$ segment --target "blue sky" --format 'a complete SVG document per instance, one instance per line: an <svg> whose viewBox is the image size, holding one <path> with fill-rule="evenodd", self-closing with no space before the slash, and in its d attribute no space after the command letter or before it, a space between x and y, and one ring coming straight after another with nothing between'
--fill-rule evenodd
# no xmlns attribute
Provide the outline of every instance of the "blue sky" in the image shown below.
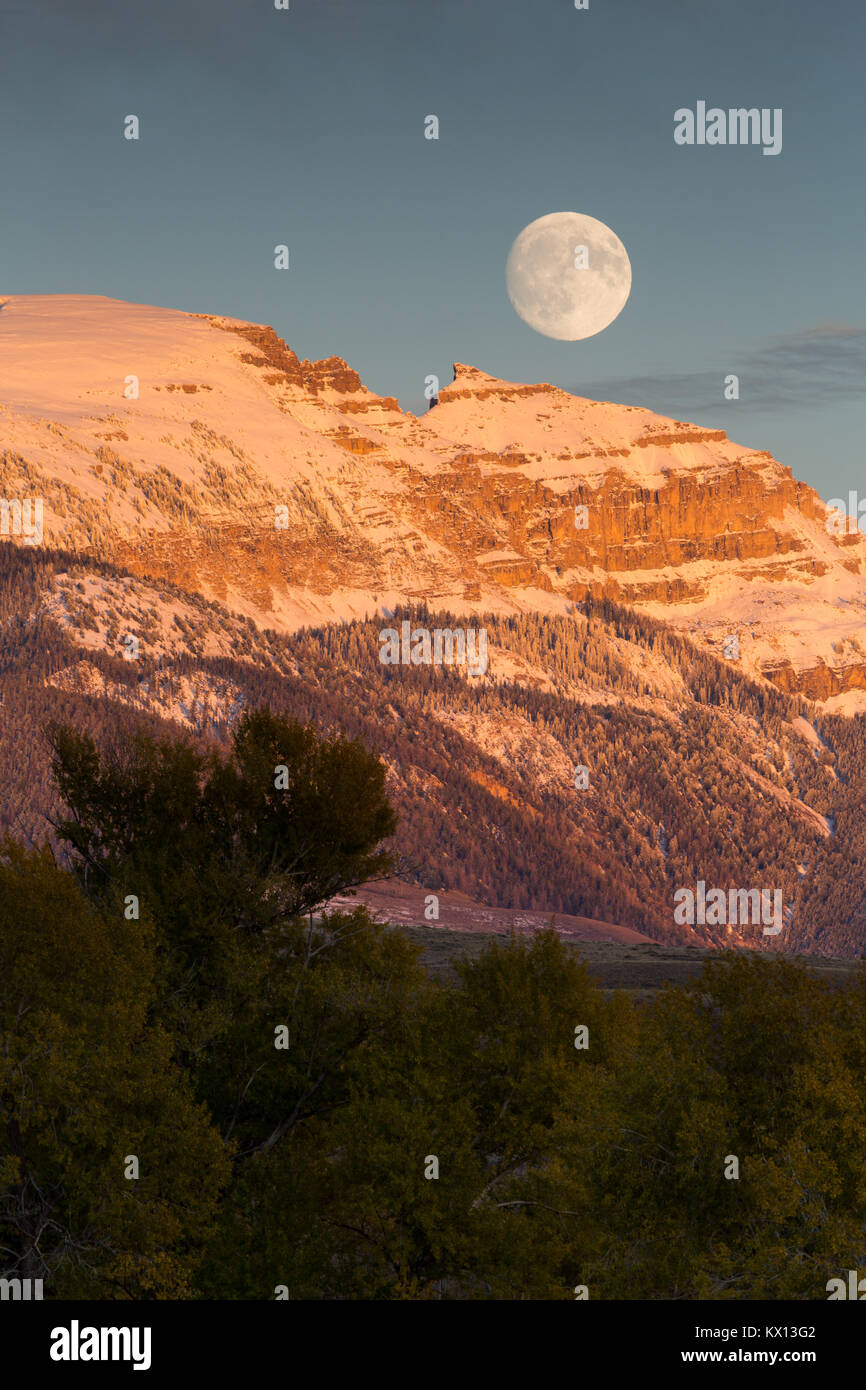
<svg viewBox="0 0 866 1390"><path fill-rule="evenodd" d="M450 381L452 361L470 362L509 380L550 381L580 394L621 400L726 429L740 443L770 450L827 497L865 490L863 439L866 435L866 193L860 143L866 120L866 18L861 0L592 0L585 12L562 0L296 0L285 13L268 0L75 0L0 0L0 181L0 293L94 293L271 323L302 357L344 356L371 388L419 411L428 374ZM634 277L630 300L615 323L594 338L569 344L541 337L517 317L505 293L504 264L513 239L528 222L559 209L586 213L610 225L627 247ZM673 140L675 109L712 105L783 108L783 152L766 158L758 147L678 147ZM123 140L123 119L132 112L142 121L139 142ZM723 400L725 374L740 376L740 401ZM276 243L290 246L291 270L272 268ZM424 140L424 119L439 116L440 140Z"/></svg>

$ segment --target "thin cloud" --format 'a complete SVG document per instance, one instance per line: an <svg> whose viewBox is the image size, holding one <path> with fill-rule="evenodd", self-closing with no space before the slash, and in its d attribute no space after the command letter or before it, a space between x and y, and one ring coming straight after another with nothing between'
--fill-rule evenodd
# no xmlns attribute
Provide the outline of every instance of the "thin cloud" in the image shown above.
<svg viewBox="0 0 866 1390"><path fill-rule="evenodd" d="M650 374L580 385L580 393L595 398L642 404L665 413L683 414L714 410L725 403L724 388L726 376L734 373L739 379L739 403L767 413L798 407L818 407L863 394L866 377L866 328L842 323L824 323L798 332L774 335L749 348L733 350L715 367L696 372Z"/></svg>

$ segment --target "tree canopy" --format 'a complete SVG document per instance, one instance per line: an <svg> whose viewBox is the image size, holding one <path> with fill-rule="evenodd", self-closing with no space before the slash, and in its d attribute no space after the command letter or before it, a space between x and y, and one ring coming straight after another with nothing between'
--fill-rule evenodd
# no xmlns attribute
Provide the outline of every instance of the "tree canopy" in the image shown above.
<svg viewBox="0 0 866 1390"><path fill-rule="evenodd" d="M266 1299L287 1288L293 1298L464 1299L628 1299L824 1298L827 1280L866 1264L866 1082L866 964L843 986L829 986L801 963L721 954L687 987L661 989L649 1004L600 987L555 930L495 941L441 982L426 972L406 934L373 920L365 909L327 911L331 895L388 868L394 820L379 758L358 745L260 710L241 719L229 753L142 731L124 748L60 726L53 729L58 855L6 842L0 853L0 1273L46 1280L47 1296Z"/></svg>

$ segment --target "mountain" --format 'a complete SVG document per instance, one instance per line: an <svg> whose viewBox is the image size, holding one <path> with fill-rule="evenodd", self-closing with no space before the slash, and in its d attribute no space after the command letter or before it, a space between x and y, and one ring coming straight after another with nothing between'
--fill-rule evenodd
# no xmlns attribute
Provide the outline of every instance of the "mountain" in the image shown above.
<svg viewBox="0 0 866 1390"><path fill-rule="evenodd" d="M742 671L823 702L828 712L866 709L864 538L858 530L836 536L821 498L768 454L736 445L725 434L656 415L646 409L577 398L549 385L512 385L461 363L431 409L419 417L401 411L395 399L371 394L341 357L303 361L269 327L88 296L7 296L0 307L0 492L8 498L43 497L46 545L111 561L134 574L164 579L283 633L421 600L453 612L561 614L588 596L613 598L675 626L718 655L730 652Z"/></svg>
<svg viewBox="0 0 866 1390"><path fill-rule="evenodd" d="M511 385L461 365L429 411L417 418L369 392L342 359L302 360L267 327L80 296L12 296L0 306L0 499L43 500L43 543L21 531L0 544L0 827L41 842L52 807L45 723L56 718L122 742L133 724L224 744L240 711L262 704L360 739L383 758L399 820L396 842L411 911L431 892L475 905L467 920L502 911L525 925L557 913L561 929L610 940L632 933L666 942L856 956L866 945L865 719L856 716L865 666L858 645L864 601L861 535L832 536L823 502L768 455L740 448L724 436L635 408L581 400L549 386ZM486 634L483 665L383 664L384 631L453 628L470 620ZM678 893L717 889L778 894L781 932L765 935L755 923L684 922L674 911ZM739 660L722 655L732 634L740 639Z"/></svg>

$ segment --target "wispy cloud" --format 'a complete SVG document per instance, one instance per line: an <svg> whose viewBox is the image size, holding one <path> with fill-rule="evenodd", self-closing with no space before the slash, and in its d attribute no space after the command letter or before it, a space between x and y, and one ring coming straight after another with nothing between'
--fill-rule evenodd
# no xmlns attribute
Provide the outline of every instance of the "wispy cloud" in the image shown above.
<svg viewBox="0 0 866 1390"><path fill-rule="evenodd" d="M726 375L735 374L739 379L739 403L767 414L796 407L821 407L844 398L863 395L866 378L866 328L840 323L825 323L798 332L775 335L749 347L730 350L717 364L697 372L661 373L580 384L573 389L589 397L645 405L663 413L681 415L713 410L725 404L724 385Z"/></svg>

